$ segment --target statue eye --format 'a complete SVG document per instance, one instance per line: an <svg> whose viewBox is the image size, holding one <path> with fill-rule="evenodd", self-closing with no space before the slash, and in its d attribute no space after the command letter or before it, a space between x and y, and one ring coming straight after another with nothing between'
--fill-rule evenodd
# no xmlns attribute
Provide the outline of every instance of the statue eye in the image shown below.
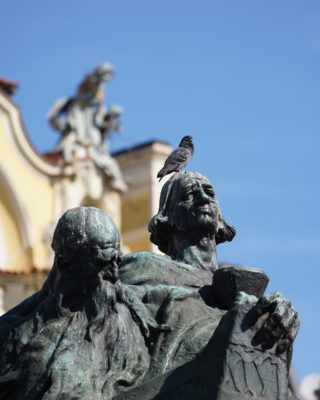
<svg viewBox="0 0 320 400"><path fill-rule="evenodd" d="M181 201L191 200L190 199L192 198L193 194L194 193L190 190L191 191L184 192L182 196L181 194Z"/></svg>
<svg viewBox="0 0 320 400"><path fill-rule="evenodd" d="M208 187L207 187L205 188L204 189L206 194L211 197L213 198L215 197L215 193L212 188Z"/></svg>
<svg viewBox="0 0 320 400"><path fill-rule="evenodd" d="M214 197L214 192L210 190L207 190L206 192L209 196Z"/></svg>

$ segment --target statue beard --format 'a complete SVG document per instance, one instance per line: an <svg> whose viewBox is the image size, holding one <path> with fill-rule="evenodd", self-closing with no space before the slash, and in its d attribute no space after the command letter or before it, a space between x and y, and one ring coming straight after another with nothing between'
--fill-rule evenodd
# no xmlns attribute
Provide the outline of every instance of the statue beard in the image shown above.
<svg viewBox="0 0 320 400"><path fill-rule="evenodd" d="M121 285L120 280L114 283L104 280L102 280L97 287L96 291L92 295L85 304L83 310L86 315L88 323L86 330L86 334L85 338L90 341L93 341L95 336L105 332L107 341L111 340L113 336L113 332L117 329L118 325L117 319L121 318L119 307L121 303L127 306L127 301ZM113 348L115 344L111 341L108 347Z"/></svg>
<svg viewBox="0 0 320 400"><path fill-rule="evenodd" d="M91 341L95 335L112 328L109 325L113 315L118 317L119 312L118 308L120 303L127 305L127 301L120 282L116 277L115 282L109 282L110 274L104 271L100 271L94 280L83 280L75 279L71 282L62 278L56 289L54 296L55 309L58 317L76 318L82 327L86 329L85 339Z"/></svg>
<svg viewBox="0 0 320 400"><path fill-rule="evenodd" d="M216 218L211 215L201 213L196 216L196 219L188 228L185 232L191 232L193 231L197 236L201 236L205 235L206 236L210 236L210 238L213 238L216 234L218 230L218 222Z"/></svg>
<svg viewBox="0 0 320 400"><path fill-rule="evenodd" d="M73 285L68 287L69 280L64 278L56 269L39 295L39 302L29 315L21 316L19 324L10 332L13 349L6 350L8 354L2 355L9 360L13 359L16 364L25 366L26 359L37 364L37 372L30 375L31 382L33 378L40 381L48 391L53 390L65 379L65 390L78 390L71 378L82 369L85 385L92 384L92 388L102 391L106 398L111 398L119 382L125 386L133 385L136 380L140 378L141 364L147 369L148 355L147 350L144 346L144 340L139 328L139 322L134 316L122 287L121 283L118 279L110 281L107 277L110 271L104 268L95 277L94 283L75 276ZM67 371L56 366L67 357L74 361L69 364ZM22 381L27 382L29 378L29 371L25 369L21 377ZM30 339L28 343L29 351L25 351L25 337ZM54 382L50 377L53 370L55 375ZM88 290L84 290L87 283ZM109 265L105 268L113 268Z"/></svg>
<svg viewBox="0 0 320 400"><path fill-rule="evenodd" d="M201 230L201 228L205 231L211 234L215 234L217 232L218 226L218 222L216 219L211 216L207 214L200 214L198 217L198 223L200 227Z"/></svg>

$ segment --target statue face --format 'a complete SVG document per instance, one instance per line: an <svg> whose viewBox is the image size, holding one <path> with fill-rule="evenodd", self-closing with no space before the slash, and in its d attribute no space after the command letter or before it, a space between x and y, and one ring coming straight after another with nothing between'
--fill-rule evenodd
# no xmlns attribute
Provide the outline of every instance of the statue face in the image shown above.
<svg viewBox="0 0 320 400"><path fill-rule="evenodd" d="M59 269L64 276L67 276L73 280L82 280L88 278L95 277L103 269L109 268L110 276L116 276L118 272L114 270L114 267L111 261L116 261L119 253L111 244L101 247L98 245L90 244L77 249L66 249L66 251L60 254L56 255Z"/></svg>
<svg viewBox="0 0 320 400"><path fill-rule="evenodd" d="M66 212L59 221L53 236L52 247L56 254L60 271L68 275L74 276L76 270L78 277L90 276L95 274L111 262L117 259L119 252L120 238L118 230L111 218L98 209L93 207L77 207Z"/></svg>
<svg viewBox="0 0 320 400"><path fill-rule="evenodd" d="M197 175L188 174L180 176L182 177L176 182L171 202L171 207L174 220L174 224L179 231L201 230L214 234L217 232L218 224L218 208L215 198L215 194L212 184L205 178Z"/></svg>

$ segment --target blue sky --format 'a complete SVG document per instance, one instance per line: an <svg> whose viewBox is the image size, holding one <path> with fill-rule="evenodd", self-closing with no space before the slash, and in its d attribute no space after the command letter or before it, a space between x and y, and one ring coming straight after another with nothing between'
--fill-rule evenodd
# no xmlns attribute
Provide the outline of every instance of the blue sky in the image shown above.
<svg viewBox="0 0 320 400"><path fill-rule="evenodd" d="M57 98L72 95L81 78L104 60L116 65L116 77L107 87L106 104L119 103L126 109L123 117L124 131L110 139L112 148L118 149L152 139L165 140L176 146L183 135L192 133L197 151L189 168L207 175L214 184L226 219L237 227L237 236L232 243L219 246L219 259L263 268L272 279L268 290L279 290L289 297L300 313L302 325L295 347L294 360L299 378L311 372L320 372L320 351L317 342L319 337L320 227L319 205L320 201L319 169L320 95L320 3L315 0L297 1L215 0L135 1L82 0L45 2L40 0L22 2L2 0L1 7L0 75L17 80L21 85L14 99L22 109L24 123L33 142L40 151L53 148L58 135L50 129L46 121L46 113Z"/></svg>

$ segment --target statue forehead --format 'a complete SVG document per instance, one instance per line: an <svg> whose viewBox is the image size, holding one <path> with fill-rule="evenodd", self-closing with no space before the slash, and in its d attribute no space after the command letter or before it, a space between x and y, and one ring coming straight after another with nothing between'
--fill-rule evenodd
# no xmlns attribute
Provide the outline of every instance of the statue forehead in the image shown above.
<svg viewBox="0 0 320 400"><path fill-rule="evenodd" d="M55 251L62 250L62 248L79 248L82 246L112 244L118 247L119 245L120 238L118 230L111 218L100 210L93 207L79 207L67 211L60 219L56 228L53 239L52 246Z"/></svg>
<svg viewBox="0 0 320 400"><path fill-rule="evenodd" d="M212 183L208 180L208 178L202 175L195 173L184 173L186 174L181 174L177 180L176 179L175 186L177 190L180 187L192 186L193 185L199 183L197 184L202 184L204 183L209 185L213 187Z"/></svg>

